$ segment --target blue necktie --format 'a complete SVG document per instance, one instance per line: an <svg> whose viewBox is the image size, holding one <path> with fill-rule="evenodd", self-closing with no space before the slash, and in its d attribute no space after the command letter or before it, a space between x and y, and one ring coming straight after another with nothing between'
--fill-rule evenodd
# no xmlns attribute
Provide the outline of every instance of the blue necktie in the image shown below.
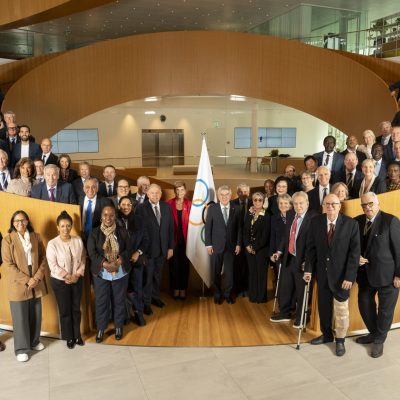
<svg viewBox="0 0 400 400"><path fill-rule="evenodd" d="M86 217L85 221L84 230L85 238L87 239L91 231L92 227L92 200L90 200L89 199L88 204L86 211Z"/></svg>

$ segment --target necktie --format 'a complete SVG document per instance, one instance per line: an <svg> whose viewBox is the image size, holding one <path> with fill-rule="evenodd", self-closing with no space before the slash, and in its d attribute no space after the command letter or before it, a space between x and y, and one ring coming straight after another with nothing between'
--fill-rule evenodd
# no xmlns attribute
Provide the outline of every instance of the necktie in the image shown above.
<svg viewBox="0 0 400 400"><path fill-rule="evenodd" d="M226 207L224 207L224 216L223 214L225 223L227 226L228 218L228 208Z"/></svg>
<svg viewBox="0 0 400 400"><path fill-rule="evenodd" d="M50 193L50 201L55 202L55 195L54 197L55 188L53 187L49 189Z"/></svg>
<svg viewBox="0 0 400 400"><path fill-rule="evenodd" d="M154 211L158 224L159 225L160 225L161 219L160 213L157 205L155 206L154 207Z"/></svg>
<svg viewBox="0 0 400 400"><path fill-rule="evenodd" d="M353 175L350 171L348 174L347 172L347 178L346 185L349 186L351 184Z"/></svg>
<svg viewBox="0 0 400 400"><path fill-rule="evenodd" d="M139 204L142 204L143 202L143 196L138 195L137 201L138 199Z"/></svg>
<svg viewBox="0 0 400 400"><path fill-rule="evenodd" d="M327 194L327 190L326 186L323 190L323 194L321 203L321 205L323 201Z"/></svg>
<svg viewBox="0 0 400 400"><path fill-rule="evenodd" d="M329 226L329 230L327 236L328 241L328 245L330 246L334 235L335 225L332 223L330 223Z"/></svg>
<svg viewBox="0 0 400 400"><path fill-rule="evenodd" d="M372 222L369 220L368 220L364 228L364 233L363 231L364 236L368 234L370 229L371 229Z"/></svg>
<svg viewBox="0 0 400 400"><path fill-rule="evenodd" d="M325 161L324 166L328 166L329 165L330 155L331 154L327 154Z"/></svg>
<svg viewBox="0 0 400 400"><path fill-rule="evenodd" d="M113 190L112 192L112 186L110 183L108 186L108 196L111 197L112 195Z"/></svg>
<svg viewBox="0 0 400 400"><path fill-rule="evenodd" d="M3 171L1 174L1 183L3 190L6 190L8 185L7 178L6 180L6 175Z"/></svg>
<svg viewBox="0 0 400 400"><path fill-rule="evenodd" d="M92 228L92 200L90 200L89 199L88 204L86 211L86 215L84 229L84 233L87 240Z"/></svg>
<svg viewBox="0 0 400 400"><path fill-rule="evenodd" d="M290 232L289 245L288 250L290 254L295 255L295 239L297 227L298 220L299 218L297 214L293 222Z"/></svg>
<svg viewBox="0 0 400 400"><path fill-rule="evenodd" d="M42 161L43 159L43 163L44 165L46 161L46 157L43 153Z"/></svg>

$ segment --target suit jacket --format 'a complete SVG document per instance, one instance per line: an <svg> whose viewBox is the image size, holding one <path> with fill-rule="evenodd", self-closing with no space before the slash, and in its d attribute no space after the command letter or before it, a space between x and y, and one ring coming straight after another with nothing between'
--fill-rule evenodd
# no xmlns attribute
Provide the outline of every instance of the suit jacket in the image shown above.
<svg viewBox="0 0 400 400"><path fill-rule="evenodd" d="M18 142L13 148L13 150L11 156L11 160L10 164L12 168L14 168L16 163L21 159L21 146L22 146L21 142ZM29 155L28 157L32 160L33 160L40 156L41 152L41 149L39 145L35 143L29 142Z"/></svg>
<svg viewBox="0 0 400 400"><path fill-rule="evenodd" d="M314 210L320 212L321 210L321 206L319 194L319 185L316 186L316 187L308 192L307 193L309 200L309 208L310 210ZM326 194L329 194L331 190L331 184L329 184L328 193Z"/></svg>
<svg viewBox="0 0 400 400"><path fill-rule="evenodd" d="M16 231L13 231L2 240L1 252L3 260L3 266L8 268L8 275L9 279L8 288L8 299L11 301L24 301L33 298L33 291L28 289L26 286L31 276L29 272L26 256L21 242ZM46 254L43 242L38 233L30 232L30 239L32 246L32 276L40 281L38 285L35 289L35 297L42 297L48 293L45 277L45 272L47 268Z"/></svg>
<svg viewBox="0 0 400 400"><path fill-rule="evenodd" d="M16 143L11 142L9 137L7 138L8 154L11 155L13 151L15 145L21 142L21 140L19 136L17 135L16 139Z"/></svg>
<svg viewBox="0 0 400 400"><path fill-rule="evenodd" d="M378 178L379 178L383 181L385 181L387 177L387 169L386 165L387 165L384 159L382 157L381 166L381 167L379 171Z"/></svg>
<svg viewBox="0 0 400 400"><path fill-rule="evenodd" d="M351 198L355 197L353 195L353 191L355 182L361 179L362 181L363 177L363 173L360 171L356 169L353 179L350 183L351 184L347 185L349 192L349 197ZM346 184L347 178L347 174L346 170L343 170L337 177L337 181L335 182L342 182ZM356 198L358 197L357 195Z"/></svg>
<svg viewBox="0 0 400 400"><path fill-rule="evenodd" d="M270 247L269 245L270 251L270 256L274 253L279 250L280 245L285 235L286 225L280 213L271 217L271 234ZM285 221L292 216L294 216L294 210L288 210Z"/></svg>
<svg viewBox="0 0 400 400"><path fill-rule="evenodd" d="M148 257L150 250L150 241L148 232L147 227L143 219L140 215L136 215L132 212L127 218L123 216L121 212L118 212L117 224L122 228L126 230L129 238L129 242L131 247L132 253L137 252L135 251L140 250ZM127 220L127 225L126 227L125 220Z"/></svg>
<svg viewBox="0 0 400 400"><path fill-rule="evenodd" d="M2 139L0 139L0 149L1 149L6 152L10 159L10 151L9 146L7 142L8 141L6 141Z"/></svg>
<svg viewBox="0 0 400 400"><path fill-rule="evenodd" d="M58 182L57 184L55 196L55 201L59 203L77 204L77 202L73 190L71 183L66 183ZM33 198L45 200L50 201L47 189L47 185L45 181L38 184L32 186L31 197Z"/></svg>
<svg viewBox="0 0 400 400"><path fill-rule="evenodd" d="M105 260L103 246L105 240L105 236L101 230L99 226L92 230L89 236L87 243L87 249L91 262L90 267L93 275L97 276L103 268L102 264ZM131 266L130 259L132 252L127 232L121 227L117 226L115 232L119 246L119 254L123 261L121 266L124 272L129 273Z"/></svg>
<svg viewBox="0 0 400 400"><path fill-rule="evenodd" d="M54 165L58 165L58 156L57 156L51 152L50 152L49 156L46 159L45 165L54 164ZM42 160L43 154L43 152L40 153L40 157Z"/></svg>
<svg viewBox="0 0 400 400"><path fill-rule="evenodd" d="M248 198L246 206L246 209L244 206L242 210L240 210L240 199L238 198L235 199L230 201L231 205L239 209L241 216L242 225L244 223L247 216L247 213L248 211L253 205L251 198Z"/></svg>
<svg viewBox="0 0 400 400"><path fill-rule="evenodd" d="M308 233L306 250L305 265L305 272L316 272L318 282L322 285L326 277L330 290L334 293L342 291L341 286L344 280L354 282L356 278L361 251L360 244L359 228L357 222L351 218L341 214L338 215L334 234L331 245L328 245L327 234L327 217L325 213L314 217L310 222Z"/></svg>
<svg viewBox="0 0 400 400"><path fill-rule="evenodd" d="M267 212L272 216L276 215L280 215L280 212L277 201L278 197L277 193L268 199L268 207Z"/></svg>
<svg viewBox="0 0 400 400"><path fill-rule="evenodd" d="M214 251L217 253L222 253L226 251L234 252L236 245L242 246L242 224L240 218L240 210L232 205L229 205L229 216L227 224L225 223L221 208L220 203L216 203L209 206L206 219L205 228L205 246L212 246Z"/></svg>
<svg viewBox="0 0 400 400"><path fill-rule="evenodd" d="M172 213L169 205L161 200L159 203L159 209L161 216L161 221L159 226L153 210L153 205L148 201L136 206L135 214L141 216L145 222L149 234L150 246L150 257L155 258L161 256L166 257L168 250L174 248L174 229Z"/></svg>
<svg viewBox="0 0 400 400"><path fill-rule="evenodd" d="M341 173L339 172L343 169L344 161L344 156L340 153L334 152L333 155L333 159L332 163L331 174L332 176L337 173ZM318 162L318 166L321 166L322 164L323 159L324 151L316 153L314 155Z"/></svg>
<svg viewBox="0 0 400 400"><path fill-rule="evenodd" d="M107 184L104 182L100 182L99 187L98 194L102 197L110 197L112 196L108 196L108 191ZM113 196L117 195L117 185L116 181L114 181L112 195Z"/></svg>
<svg viewBox="0 0 400 400"><path fill-rule="evenodd" d="M366 159L366 155L364 152L356 150L356 155L358 160L358 164L356 168L361 171L361 166L362 162ZM344 158L349 152L348 149L345 149L344 151L339 154L342 154Z"/></svg>
<svg viewBox="0 0 400 400"><path fill-rule="evenodd" d="M108 198L111 200L117 210L119 207L119 200L117 195L113 196ZM133 207L135 210L137 203L136 199L135 199L133 194L129 193L128 196L132 201Z"/></svg>
<svg viewBox="0 0 400 400"><path fill-rule="evenodd" d="M187 238L188 227L189 221L189 216L192 204L190 200L185 197L183 201L182 214L182 233L186 244ZM174 224L174 239L176 245L178 242L178 214L176 206L176 202L175 197L165 202L170 205L172 213Z"/></svg>
<svg viewBox="0 0 400 400"><path fill-rule="evenodd" d="M83 182L81 177L79 176L74 180L73 180L71 184L72 184L75 195L75 197L79 199L80 197L85 196L85 194L83 190Z"/></svg>
<svg viewBox="0 0 400 400"><path fill-rule="evenodd" d="M398 218L393 215L380 211L376 216L371 227L366 247L365 257L369 262L363 266L360 266L358 273L357 280L360 285L368 285L374 287L388 286L392 284L395 276L400 277L400 247L398 242L400 235L400 222ZM360 237L361 244L363 240L363 234L366 222L366 217L363 213L355 218L359 225Z"/></svg>
<svg viewBox="0 0 400 400"><path fill-rule="evenodd" d="M295 242L296 256L296 268L300 270L304 270L302 265L305 261L306 250L307 240L309 230L310 222L314 216L320 215L316 210L308 209L300 226L297 237ZM283 254L282 261L282 266L288 266L289 246L291 226L292 226L295 217L295 213L291 213L288 217L287 223L285 227L285 233L282 241L279 247L279 251Z"/></svg>
<svg viewBox="0 0 400 400"><path fill-rule="evenodd" d="M383 158L387 164L394 160L395 159L395 155L393 149L393 143L392 138L390 138L388 143L385 147L384 145L384 151Z"/></svg>
<svg viewBox="0 0 400 400"><path fill-rule="evenodd" d="M387 191L386 182L378 177L376 177L369 191L377 194L384 193ZM354 182L353 191L353 198L358 198L360 197L359 193L363 179L359 179Z"/></svg>
<svg viewBox="0 0 400 400"><path fill-rule="evenodd" d="M381 143L382 145L382 141L383 135L380 135L376 137L376 143ZM389 144L390 139L390 137L388 142Z"/></svg>
<svg viewBox="0 0 400 400"><path fill-rule="evenodd" d="M269 254L269 248L271 232L271 218L269 214L265 213L265 215L259 215L256 221L252 225L252 215L247 211L246 218L244 223L243 232L243 243L244 247L251 245L256 253L262 250L266 250L267 254Z"/></svg>
<svg viewBox="0 0 400 400"><path fill-rule="evenodd" d="M13 171L8 168L7 170L2 171L3 173L4 171L7 175L7 180L8 184L9 184L12 178L12 175ZM7 191L2 187L1 182L1 178L0 180L0 191ZM1 175L1 172L0 173Z"/></svg>

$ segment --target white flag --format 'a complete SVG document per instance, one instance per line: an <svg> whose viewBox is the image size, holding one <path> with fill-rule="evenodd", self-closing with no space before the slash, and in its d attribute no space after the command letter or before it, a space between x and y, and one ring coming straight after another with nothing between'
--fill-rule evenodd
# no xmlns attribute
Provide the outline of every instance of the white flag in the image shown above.
<svg viewBox="0 0 400 400"><path fill-rule="evenodd" d="M215 189L210 162L207 149L205 138L203 137L201 154L195 186L191 209L189 217L189 221L187 241L186 252L187 256L206 285L210 287L212 282L210 268L210 257L205 246L205 231L204 218L206 209L209 203L216 201Z"/></svg>

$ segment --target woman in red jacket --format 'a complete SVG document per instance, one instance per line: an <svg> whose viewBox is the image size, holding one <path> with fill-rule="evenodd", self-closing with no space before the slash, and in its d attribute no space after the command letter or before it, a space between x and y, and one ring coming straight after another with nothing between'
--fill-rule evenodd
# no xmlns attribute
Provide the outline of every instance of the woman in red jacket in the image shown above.
<svg viewBox="0 0 400 400"><path fill-rule="evenodd" d="M186 297L186 291L188 286L189 272L190 267L188 258L186 256L186 246L188 227L189 217L191 206L191 201L185 197L186 195L186 184L180 180L174 183L175 198L167 201L172 210L174 222L174 226L175 246L173 256L170 260L170 285L173 292L174 299L180 299L184 300Z"/></svg>

